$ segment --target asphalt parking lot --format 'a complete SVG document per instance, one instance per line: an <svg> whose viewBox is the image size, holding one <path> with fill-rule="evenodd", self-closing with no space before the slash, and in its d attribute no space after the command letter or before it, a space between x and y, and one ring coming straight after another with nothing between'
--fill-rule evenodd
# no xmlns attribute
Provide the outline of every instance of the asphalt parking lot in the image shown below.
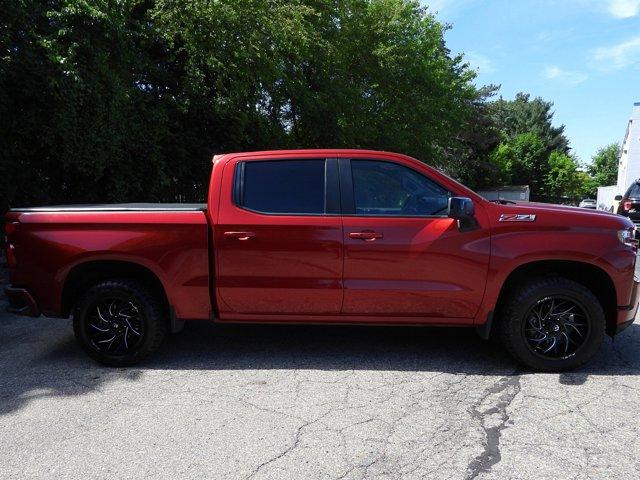
<svg viewBox="0 0 640 480"><path fill-rule="evenodd" d="M21 318L4 313L4 300L0 299L0 448L0 478L187 478L246 479L480 478L523 479L639 478L640 424L637 412L640 401L640 324L634 324L613 341L607 339L597 359L581 371L559 374L541 374L522 371L498 348L477 338L473 332L459 329L219 326L194 322L166 342L159 355L137 369L108 369L91 362L75 344L69 320Z"/></svg>

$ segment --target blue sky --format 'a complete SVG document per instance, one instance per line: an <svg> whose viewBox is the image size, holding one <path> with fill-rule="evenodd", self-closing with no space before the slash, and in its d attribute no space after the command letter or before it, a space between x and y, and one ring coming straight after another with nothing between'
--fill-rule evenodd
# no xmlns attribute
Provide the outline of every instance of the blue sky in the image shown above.
<svg viewBox="0 0 640 480"><path fill-rule="evenodd" d="M582 162L588 162L598 148L612 142L622 141L634 102L640 102L640 0L436 0L422 2L442 21L453 26L446 36L447 45L453 53L464 53L467 60L479 73L477 84L501 84L499 94L506 98L513 98L517 92L524 91L554 102L555 124L564 124L574 152Z"/></svg>

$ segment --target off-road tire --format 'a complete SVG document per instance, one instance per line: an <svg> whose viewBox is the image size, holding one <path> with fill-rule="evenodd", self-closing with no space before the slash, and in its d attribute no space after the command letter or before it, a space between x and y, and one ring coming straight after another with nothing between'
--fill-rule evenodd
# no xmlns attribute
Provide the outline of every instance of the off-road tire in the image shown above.
<svg viewBox="0 0 640 480"><path fill-rule="evenodd" d="M89 356L100 363L107 366L120 367L135 365L148 357L159 348L166 334L168 325L162 301L147 288L138 282L126 279L114 279L100 282L84 292L76 304L73 313L73 327L75 336L80 345ZM130 299L137 307L144 327L142 331L142 338L137 346L124 354L109 354L96 348L88 335L89 323L88 324L89 310L102 299L115 297L121 299Z"/></svg>
<svg viewBox="0 0 640 480"><path fill-rule="evenodd" d="M578 282L561 277L553 276L542 278L534 279L518 287L507 296L499 311L498 335L501 342L509 353L522 364L535 370L546 371L561 371L574 369L583 365L591 359L599 349L605 334L606 321L603 309L597 297L587 288ZM524 323L527 315L535 304L548 296L560 295L568 298L579 306L585 314L589 327L589 331L580 347L572 354L564 358L548 359L534 352L529 346L524 334Z"/></svg>

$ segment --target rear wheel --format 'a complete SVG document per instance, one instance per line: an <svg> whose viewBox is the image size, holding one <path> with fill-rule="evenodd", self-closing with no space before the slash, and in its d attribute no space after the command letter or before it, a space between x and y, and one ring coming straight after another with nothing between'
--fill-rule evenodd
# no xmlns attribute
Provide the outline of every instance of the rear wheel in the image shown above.
<svg viewBox="0 0 640 480"><path fill-rule="evenodd" d="M598 300L591 291L579 283L562 277L550 277L531 281L514 291L505 301L499 326L500 337L508 351L520 362L536 370L559 371L577 368L591 359L597 351L603 341L606 323L603 310Z"/></svg>
<svg viewBox="0 0 640 480"><path fill-rule="evenodd" d="M128 280L109 280L97 284L87 290L74 308L73 323L75 336L88 355L102 364L113 366L127 366L136 364L146 358L159 347L166 333L167 328L163 313L162 302L146 288L136 282Z"/></svg>

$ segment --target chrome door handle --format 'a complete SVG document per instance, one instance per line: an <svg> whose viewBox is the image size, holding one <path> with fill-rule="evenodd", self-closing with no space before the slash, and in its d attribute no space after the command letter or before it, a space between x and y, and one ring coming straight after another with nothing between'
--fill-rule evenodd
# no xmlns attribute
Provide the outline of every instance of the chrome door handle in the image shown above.
<svg viewBox="0 0 640 480"><path fill-rule="evenodd" d="M255 236L255 232L229 231L228 232L224 232L224 236L228 238L235 238L242 241L245 241Z"/></svg>
<svg viewBox="0 0 640 480"><path fill-rule="evenodd" d="M363 231L359 232L353 232L349 233L349 237L354 239L358 239L371 242L372 241L383 238L383 234L379 232L369 231Z"/></svg>

